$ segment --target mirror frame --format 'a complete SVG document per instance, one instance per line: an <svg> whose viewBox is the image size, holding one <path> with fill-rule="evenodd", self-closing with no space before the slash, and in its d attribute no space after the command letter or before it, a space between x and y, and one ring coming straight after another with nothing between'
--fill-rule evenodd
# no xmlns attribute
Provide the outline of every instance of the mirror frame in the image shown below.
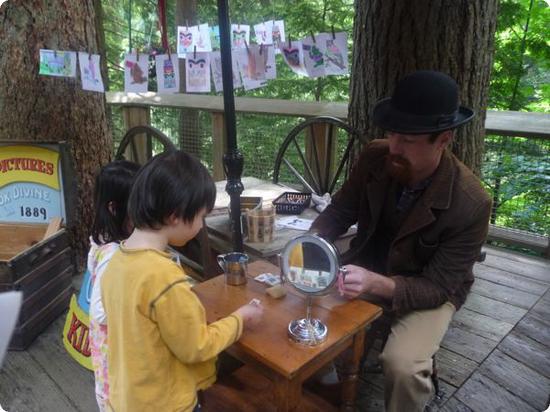
<svg viewBox="0 0 550 412"><path fill-rule="evenodd" d="M322 296L330 293L331 289L337 281L338 273L340 266L339 253L336 247L330 242L316 234L304 234L288 242L281 254L281 270L284 276L285 282L287 282L295 288L299 292L311 296ZM290 270L289 261L290 254L294 246L305 242L313 243L318 246L328 255L331 266L331 271L334 275L330 283L323 290L316 292L312 292L301 289L288 279L288 274Z"/></svg>

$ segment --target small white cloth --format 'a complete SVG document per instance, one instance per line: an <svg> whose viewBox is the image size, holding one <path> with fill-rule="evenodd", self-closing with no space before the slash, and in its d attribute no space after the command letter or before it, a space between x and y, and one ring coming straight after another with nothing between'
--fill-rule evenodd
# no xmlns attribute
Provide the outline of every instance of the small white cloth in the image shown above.
<svg viewBox="0 0 550 412"><path fill-rule="evenodd" d="M319 213L322 213L331 202L331 196L329 193L325 193L322 197L314 193L312 193L312 201L313 203L312 207L316 209Z"/></svg>

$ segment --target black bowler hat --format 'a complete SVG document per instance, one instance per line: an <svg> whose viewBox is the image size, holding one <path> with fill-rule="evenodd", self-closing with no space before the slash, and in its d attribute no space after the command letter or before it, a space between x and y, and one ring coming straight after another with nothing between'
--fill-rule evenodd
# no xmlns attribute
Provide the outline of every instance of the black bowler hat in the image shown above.
<svg viewBox="0 0 550 412"><path fill-rule="evenodd" d="M389 131L407 134L427 134L455 128L471 120L474 115L473 110L459 105L458 96L458 87L455 81L444 73L433 71L418 71L404 77L399 81L391 98L386 98L378 102L374 108L373 117L375 125Z"/></svg>

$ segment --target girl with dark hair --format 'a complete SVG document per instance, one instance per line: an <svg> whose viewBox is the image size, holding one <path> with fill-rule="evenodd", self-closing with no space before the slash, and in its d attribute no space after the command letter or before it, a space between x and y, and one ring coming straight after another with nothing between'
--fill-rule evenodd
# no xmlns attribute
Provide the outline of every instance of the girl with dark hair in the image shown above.
<svg viewBox="0 0 550 412"><path fill-rule="evenodd" d="M100 286L100 281L107 264L119 246L119 242L128 237L132 229L132 225L127 215L127 205L130 192L135 176L139 168L138 164L127 161L114 161L104 166L96 176L94 198L95 214L90 241L91 245L87 264L91 277L92 291L90 303L90 337L92 364L94 368L96 397L100 411L107 411L109 388L107 377L107 331L106 316L101 299Z"/></svg>

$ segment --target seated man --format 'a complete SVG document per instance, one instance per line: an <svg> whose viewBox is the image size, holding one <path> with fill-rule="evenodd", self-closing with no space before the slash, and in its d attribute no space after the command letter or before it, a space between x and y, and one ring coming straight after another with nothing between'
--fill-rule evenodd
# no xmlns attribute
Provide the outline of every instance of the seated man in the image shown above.
<svg viewBox="0 0 550 412"><path fill-rule="evenodd" d="M387 343L380 357L386 379L385 398L387 411L422 411L432 394L432 357L436 352L454 314L464 302L474 280L472 269L486 238L492 201L474 174L448 150L453 138L453 129L473 119L473 111L458 105L458 89L454 80L441 72L419 71L405 77L398 84L392 97L380 101L373 110L374 123L386 131L386 139L373 141L365 147L349 178L334 196L331 205L313 222L312 231L332 241L357 221L358 230L349 253L343 257L348 272L344 286L345 297L354 298L364 294L382 300L395 316Z"/></svg>

